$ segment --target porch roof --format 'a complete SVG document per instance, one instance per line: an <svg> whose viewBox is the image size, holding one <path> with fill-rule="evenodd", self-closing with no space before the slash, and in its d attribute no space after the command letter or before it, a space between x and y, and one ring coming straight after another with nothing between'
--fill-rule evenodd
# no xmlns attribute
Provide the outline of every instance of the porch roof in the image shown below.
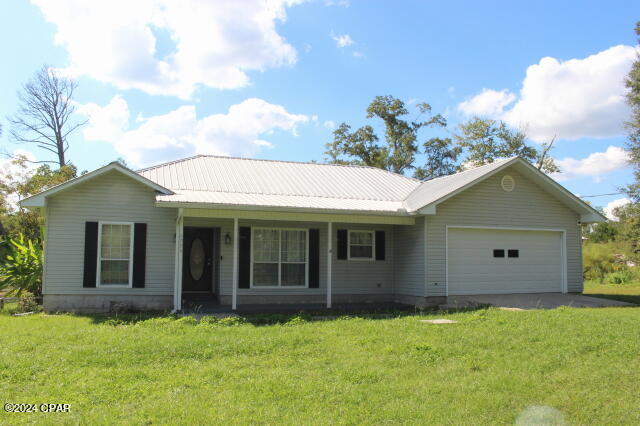
<svg viewBox="0 0 640 426"><path fill-rule="evenodd" d="M174 194L156 196L157 206L175 206L188 207L192 205L222 206L235 207L267 207L287 209L306 209L345 212L367 212L383 214L406 214L402 201L395 201L356 199L327 197L287 195L219 192L176 190Z"/></svg>

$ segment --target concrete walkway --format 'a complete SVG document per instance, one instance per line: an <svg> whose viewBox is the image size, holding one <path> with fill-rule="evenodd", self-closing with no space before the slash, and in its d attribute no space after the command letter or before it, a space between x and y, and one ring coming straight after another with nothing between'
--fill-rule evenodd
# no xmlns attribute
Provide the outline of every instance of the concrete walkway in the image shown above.
<svg viewBox="0 0 640 426"><path fill-rule="evenodd" d="M533 294L509 294L454 296L449 296L447 300L447 304L442 307L448 308L465 307L481 305L489 305L506 308L527 309L553 309L561 306L582 307L611 307L638 306L631 303L587 296L580 294L540 293Z"/></svg>

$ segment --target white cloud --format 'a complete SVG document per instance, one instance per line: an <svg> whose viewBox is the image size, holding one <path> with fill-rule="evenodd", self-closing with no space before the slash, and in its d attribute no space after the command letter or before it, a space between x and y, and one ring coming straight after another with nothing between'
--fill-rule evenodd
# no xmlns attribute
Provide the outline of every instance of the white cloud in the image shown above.
<svg viewBox="0 0 640 426"><path fill-rule="evenodd" d="M82 104L77 107L78 112L90 118L90 125L84 128L83 133L86 140L115 140L120 137L129 124L130 114L127 102L119 95L115 95L106 106L102 107L94 103ZM142 122L146 119L140 113L136 118L136 122Z"/></svg>
<svg viewBox="0 0 640 426"><path fill-rule="evenodd" d="M166 114L148 117L135 129L129 129L129 111L126 101L116 95L104 108L93 104L84 105L79 110L89 116L89 125L85 130L85 139L96 140L111 142L119 154L136 166L143 166L196 154L236 155L241 156L252 155L264 147L273 147L272 143L261 138L262 135L271 134L278 130L296 134L297 125L311 120L307 115L289 113L283 106L272 104L257 98L250 98L238 104L232 105L226 114L214 114L198 119L195 106L190 105L180 107Z"/></svg>
<svg viewBox="0 0 640 426"><path fill-rule="evenodd" d="M614 210L617 208L631 203L631 200L627 198L621 198L611 201L603 210L606 217L611 220L616 221L619 219L615 214Z"/></svg>
<svg viewBox="0 0 640 426"><path fill-rule="evenodd" d="M502 115L505 107L516 100L516 96L507 90L498 91L490 89L483 88L481 93L465 101L461 102L458 106L459 111L460 111L466 115L492 116L491 117Z"/></svg>
<svg viewBox="0 0 640 426"><path fill-rule="evenodd" d="M342 48L344 48L355 44L355 42L351 37L349 34L338 35L331 32L331 36L332 38L336 43L337 47Z"/></svg>
<svg viewBox="0 0 640 426"><path fill-rule="evenodd" d="M335 129L336 125L334 121L330 120L325 120L323 124L325 128L332 130Z"/></svg>
<svg viewBox="0 0 640 426"><path fill-rule="evenodd" d="M326 6L334 6L349 7L350 5L350 1L348 0L324 0L325 7Z"/></svg>
<svg viewBox="0 0 640 426"><path fill-rule="evenodd" d="M477 95L459 104L459 110L468 115L488 116L504 120L513 127L526 127L531 138L537 142L548 141L555 135L562 139L574 140L585 137L602 138L617 136L623 133L623 124L629 113L625 100L624 78L629 71L637 53L636 47L619 45L582 59L574 59L563 61L550 57L542 58L539 63L528 67L518 96L506 90L498 91L485 88ZM505 108L516 101L510 109Z"/></svg>
<svg viewBox="0 0 640 426"><path fill-rule="evenodd" d="M296 50L276 31L276 23L286 20L286 9L303 0L219 0L215 2L194 0L117 0L88 3L82 0L31 0L41 10L46 20L56 25L55 43L66 47L71 65L64 70L71 75L87 75L100 81L110 83L121 89L137 88L151 94L173 95L188 99L199 85L221 89L232 89L249 85L249 78L245 72L293 64L297 58Z"/></svg>
<svg viewBox="0 0 640 426"><path fill-rule="evenodd" d="M628 166L629 154L623 148L614 146L609 146L605 152L598 152L592 153L584 159L576 159L571 157L567 157L562 159L556 159L556 164L560 167L561 173L553 176L558 180L562 181L578 177L591 176L594 180L599 181L602 175Z"/></svg>

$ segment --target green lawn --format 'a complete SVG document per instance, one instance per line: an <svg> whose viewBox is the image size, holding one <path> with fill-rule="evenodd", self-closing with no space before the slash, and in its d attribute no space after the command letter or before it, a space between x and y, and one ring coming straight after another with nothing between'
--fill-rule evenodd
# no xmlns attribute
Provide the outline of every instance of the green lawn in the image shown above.
<svg viewBox="0 0 640 426"><path fill-rule="evenodd" d="M637 304L640 304L640 282L636 282L627 284L599 284L593 281L586 281L585 284L584 294L587 295L611 299L624 301Z"/></svg>
<svg viewBox="0 0 640 426"><path fill-rule="evenodd" d="M549 311L504 311L493 309L427 316L406 316L390 319L351 318L317 322L296 320L284 325L196 325L190 320L157 319L124 324L119 320L68 315L11 317L0 313L0 375L1 403L71 403L71 413L0 414L0 424L39 422L149 424L153 423L372 424L397 423L512 424L528 406L548 406L558 410L567 422L582 424L640 424L640 308L612 308L590 309L561 308ZM442 317L457 320L458 324L428 325L419 319Z"/></svg>

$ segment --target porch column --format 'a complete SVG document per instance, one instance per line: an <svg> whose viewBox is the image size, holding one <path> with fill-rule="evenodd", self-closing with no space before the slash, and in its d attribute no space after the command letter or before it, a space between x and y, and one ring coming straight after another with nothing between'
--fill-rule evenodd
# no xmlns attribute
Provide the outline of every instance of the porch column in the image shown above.
<svg viewBox="0 0 640 426"><path fill-rule="evenodd" d="M178 211L178 215L176 220L175 241L174 287L174 311L178 311L181 310L182 296L182 278L183 256L183 233L184 215L183 210L181 207Z"/></svg>
<svg viewBox="0 0 640 426"><path fill-rule="evenodd" d="M238 277L238 273L239 237L239 232L238 217L234 218L233 243L233 271L232 304L232 310L236 310L237 306L237 299Z"/></svg>
<svg viewBox="0 0 640 426"><path fill-rule="evenodd" d="M328 222L327 247L327 308L331 308L332 304L332 222Z"/></svg>

